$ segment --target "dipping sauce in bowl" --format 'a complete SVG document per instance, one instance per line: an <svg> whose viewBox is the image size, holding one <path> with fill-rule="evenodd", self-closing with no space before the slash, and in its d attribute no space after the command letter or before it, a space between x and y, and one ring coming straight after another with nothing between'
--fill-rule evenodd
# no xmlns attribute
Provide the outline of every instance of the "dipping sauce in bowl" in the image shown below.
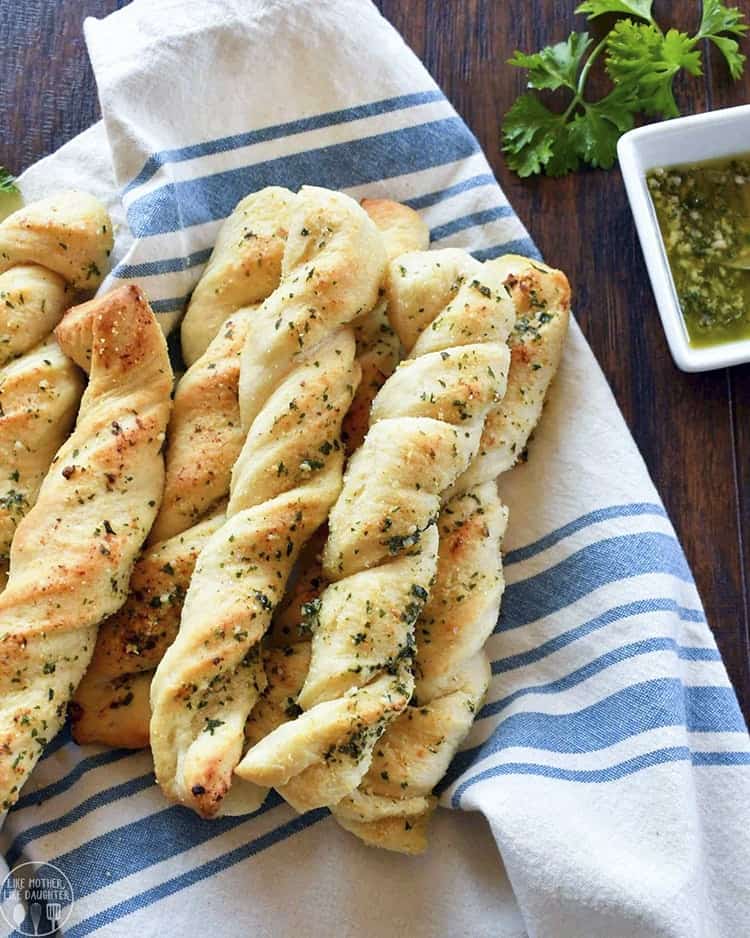
<svg viewBox="0 0 750 938"><path fill-rule="evenodd" d="M654 206L691 346L704 347L750 337L750 268L750 242L750 153L709 162L659 168L648 171L647 183Z"/></svg>

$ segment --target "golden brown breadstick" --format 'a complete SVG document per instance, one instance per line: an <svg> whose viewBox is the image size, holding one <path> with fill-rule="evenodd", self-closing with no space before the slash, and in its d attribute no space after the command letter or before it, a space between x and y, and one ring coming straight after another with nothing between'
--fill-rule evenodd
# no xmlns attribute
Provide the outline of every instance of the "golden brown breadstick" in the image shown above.
<svg viewBox="0 0 750 938"><path fill-rule="evenodd" d="M339 823L370 844L407 853L420 853L426 846L427 823L437 801L431 794L470 728L487 687L488 669L481 649L497 621L503 585L500 547L507 517L495 488L494 475L511 467L524 450L530 434L539 418L546 393L558 366L569 319L570 291L564 274L525 258L509 256L490 262L515 301L516 319L509 341L511 361L505 398L488 415L478 456L453 489L460 492L446 503L439 518L440 556L436 580L429 601L417 624L416 695L408 709L390 726L378 744L370 767L358 790L332 809Z"/></svg>
<svg viewBox="0 0 750 938"><path fill-rule="evenodd" d="M205 523L228 496L231 472L246 435L241 425L238 398L240 353L257 307L236 308L241 304L262 301L278 284L292 192L271 186L242 200L221 228L215 250L196 289L183 326L183 343L194 352L208 343L177 384L167 440L165 493L148 541L154 546L135 565L130 593L124 608L100 629L97 647L88 671L75 694L73 733L78 742L100 741L116 746L137 747L148 745L149 697L151 674L177 630L183 600L200 547L217 525ZM172 590L163 581L168 577L161 568L166 563L181 572ZM155 606L162 587L170 597L169 608ZM152 646L153 635L162 628L162 642ZM152 647L149 656L140 653L146 646ZM170 558L156 566L162 554Z"/></svg>
<svg viewBox="0 0 750 938"><path fill-rule="evenodd" d="M282 283L257 314L255 335L244 346L240 380L240 404L249 435L233 473L227 522L202 550L186 599L179 634L160 664L152 684L151 741L158 781L167 794L209 817L223 810L231 786L232 772L242 753L245 720L265 683L258 644L283 593L288 575L300 549L324 520L339 490L343 455L338 436L359 376L352 331L343 326L374 306L386 259L377 229L358 205L342 194L306 186L297 197L284 257Z"/></svg>
<svg viewBox="0 0 750 938"><path fill-rule="evenodd" d="M72 358L88 365L90 376L74 432L60 450L41 488L36 505L19 525L12 545L9 582L0 599L0 691L0 801L4 809L12 805L47 741L56 734L65 717L67 704L92 655L98 623L124 602L132 564L156 513L163 483L162 447L169 413L172 378L163 334L143 295L134 287L126 287L70 311L58 328L59 343Z"/></svg>
<svg viewBox="0 0 750 938"><path fill-rule="evenodd" d="M101 742L116 746L139 748L148 744L150 675L177 632L183 601L199 551L218 525L228 493L231 470L244 440L237 397L240 352L255 309L251 308L234 313L222 326L204 354L178 382L168 434L166 457L166 479L162 504L149 538L151 545L134 567L128 598L122 609L101 627L91 665L76 692L72 709L74 738L79 742ZM176 571L173 582L169 570ZM170 601L160 602L166 594ZM162 639L154 644L157 633Z"/></svg>

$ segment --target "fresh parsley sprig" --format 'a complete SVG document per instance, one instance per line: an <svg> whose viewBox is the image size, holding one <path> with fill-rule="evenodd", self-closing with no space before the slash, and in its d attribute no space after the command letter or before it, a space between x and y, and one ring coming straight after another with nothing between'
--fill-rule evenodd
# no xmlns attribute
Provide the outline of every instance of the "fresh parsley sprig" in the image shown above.
<svg viewBox="0 0 750 938"><path fill-rule="evenodd" d="M719 0L704 0L701 21L695 36L671 28L665 33L653 19L653 0L584 0L575 10L592 20L606 13L622 16L602 40L595 44L588 32L572 32L567 40L546 47L531 55L518 51L508 62L527 71L528 93L519 97L506 115L503 127L503 147L509 167L523 177L544 172L555 177L576 170L583 164L608 169L615 163L617 139L632 127L638 114L671 118L679 113L673 94L673 80L683 70L694 76L702 75L701 41L710 40L724 56L733 79L741 76L746 59L738 44L748 29L741 12ZM613 89L601 99L592 102L585 97L587 80L592 66L602 54ZM536 92L565 89L572 95L564 112L550 111Z"/></svg>

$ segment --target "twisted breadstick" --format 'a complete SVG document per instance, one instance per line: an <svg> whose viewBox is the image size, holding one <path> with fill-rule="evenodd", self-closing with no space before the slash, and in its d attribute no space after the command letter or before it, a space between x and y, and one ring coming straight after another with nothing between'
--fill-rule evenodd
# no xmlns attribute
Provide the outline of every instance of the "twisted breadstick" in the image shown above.
<svg viewBox="0 0 750 938"><path fill-rule="evenodd" d="M0 798L3 808L10 807L47 741L57 732L65 716L67 702L90 660L98 622L124 602L131 566L153 520L163 484L162 446L169 412L172 377L163 334L142 294L134 287L126 287L72 310L58 327L57 336L65 352L91 372L74 433L62 447L41 488L36 505L18 527L12 546L9 583L0 597L0 694Z"/></svg>
<svg viewBox="0 0 750 938"><path fill-rule="evenodd" d="M185 601L179 635L158 667L152 685L151 741L158 780L167 794L209 817L221 810L230 788L232 771L241 755L245 720L265 682L258 647L299 550L324 520L340 489L343 455L338 435L359 378L353 333L340 327L374 306L386 261L377 228L353 200L338 194L306 186L297 197L282 267L282 282L257 314L256 339L246 342L241 369L241 408L250 432L233 472L227 523L209 541L201 554ZM247 370L259 380L247 382ZM251 388L246 401L243 386Z"/></svg>
<svg viewBox="0 0 750 938"><path fill-rule="evenodd" d="M390 725L376 747L371 764L357 791L332 808L338 822L368 843L407 853L420 853L426 845L426 826L437 803L431 792L446 771L454 753L467 734L488 687L490 675L488 662L481 648L496 624L503 587L501 544L508 514L501 504L493 482L449 499L439 518L440 552L435 585L416 627L417 648L415 697L408 708Z"/></svg>
<svg viewBox="0 0 750 938"><path fill-rule="evenodd" d="M440 557L435 585L417 626L417 691L410 707L393 723L379 743L371 765L358 790L333 808L338 822L368 843L407 853L420 853L426 845L426 826L437 800L430 796L470 728L487 688L489 670L482 648L497 620L503 586L500 546L507 518L494 485L495 474L511 467L525 448L529 435L538 421L549 384L558 366L569 317L570 289L563 274L525 258L508 256L489 263L513 296L517 319L509 341L511 361L506 394L499 406L488 415L478 456L453 489L459 491L444 507L440 517ZM399 301L400 280L394 281L389 299L396 328L408 321L413 310Z"/></svg>
<svg viewBox="0 0 750 938"><path fill-rule="evenodd" d="M310 669L298 701L305 713L281 726L247 752L236 772L255 784L272 784L298 810L337 803L356 788L369 767L374 745L386 727L406 706L413 690L414 625L425 601L437 568L437 516L442 495L466 469L477 452L487 412L504 393L509 354L505 343L513 321L513 305L494 273L459 250L409 254L390 264L389 279L404 278L420 301L413 309L407 334L413 353L384 385L373 403L371 426L364 443L349 464L342 493L329 518L330 534L324 554L325 573L333 582L316 605Z"/></svg>
<svg viewBox="0 0 750 938"><path fill-rule="evenodd" d="M208 346L178 382L167 438L165 487L160 509L148 540L154 547L135 564L129 598L117 614L101 625L92 662L77 691L71 708L74 736L78 742L100 742L133 748L148 745L150 675L176 634L183 600L200 549L220 523L213 515L228 495L231 472L246 435L241 425L238 396L240 353L257 308L254 304L238 310L236 305L263 300L278 284L292 192L272 186L242 200L223 225L213 255L194 293L183 330L183 341L193 354L211 336Z"/></svg>
<svg viewBox="0 0 750 938"><path fill-rule="evenodd" d="M231 471L245 437L241 427L237 393L240 353L256 307L238 311L226 320L202 357L190 367L177 385L167 441L165 489L161 506L150 535L151 547L135 564L126 604L100 626L92 662L77 690L71 710L74 738L80 743L97 741L116 746L139 748L148 744L149 690L152 673L177 631L182 604L199 551L223 521L223 504L228 494Z"/></svg>
<svg viewBox="0 0 750 938"><path fill-rule="evenodd" d="M236 310L262 302L278 286L290 215L296 197L289 190L279 187L268 187L244 197L221 227L216 243L204 273L194 291L181 326L182 353L186 363L191 366L206 350L223 322Z"/></svg>
<svg viewBox="0 0 750 938"><path fill-rule="evenodd" d="M316 600L325 586L321 556L328 529L323 525L308 543L298 564L300 569L293 587L274 616L268 638L269 647L263 657L268 684L251 712L245 727L246 745L253 745L281 724L295 717L299 711L296 701L309 669L310 651L310 632L304 622L305 607ZM388 320L385 290L375 308L354 324L358 360L363 373L352 403L344 420L342 433L348 455L359 449L369 425L369 412L375 396L397 365L400 355L400 343ZM361 205L381 231L389 262L406 251L425 250L430 242L428 229L417 213L405 206L388 200L364 199Z"/></svg>
<svg viewBox="0 0 750 938"><path fill-rule="evenodd" d="M72 429L84 382L78 370L49 335L73 297L75 289L94 289L100 283L112 244L111 223L104 207L94 198L82 192L70 192L32 204L13 213L0 224L0 436L0 564L5 565L17 524L33 506L43 479L55 453Z"/></svg>

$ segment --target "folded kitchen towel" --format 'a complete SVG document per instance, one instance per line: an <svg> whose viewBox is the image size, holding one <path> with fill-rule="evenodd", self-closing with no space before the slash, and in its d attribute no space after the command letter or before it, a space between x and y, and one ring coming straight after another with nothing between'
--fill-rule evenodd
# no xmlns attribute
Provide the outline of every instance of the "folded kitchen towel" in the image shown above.
<svg viewBox="0 0 750 938"><path fill-rule="evenodd" d="M340 830L323 809L299 818L273 795L255 816L206 822L164 800L153 779L150 755L74 745L64 733L51 744L1 832L7 864L47 860L67 873L75 896L63 935L286 935L533 936L541 938L709 938L747 934L750 893L750 740L680 546L598 366L576 324L527 461L500 481L511 511L506 560L507 587L499 624L488 645L494 675L487 700L443 790L439 812L427 856L415 860L370 850ZM105 120L23 174L21 185L28 199L75 183L104 197L119 224L114 268L104 288L132 279L145 288L167 329L174 325L203 268L222 220L244 194L267 185L320 184L360 196L392 196L424 213L435 247L462 246L483 259L511 251L536 255L535 247L498 186L477 143L423 67L367 0L139 0L101 21L87 20L86 34Z"/></svg>

